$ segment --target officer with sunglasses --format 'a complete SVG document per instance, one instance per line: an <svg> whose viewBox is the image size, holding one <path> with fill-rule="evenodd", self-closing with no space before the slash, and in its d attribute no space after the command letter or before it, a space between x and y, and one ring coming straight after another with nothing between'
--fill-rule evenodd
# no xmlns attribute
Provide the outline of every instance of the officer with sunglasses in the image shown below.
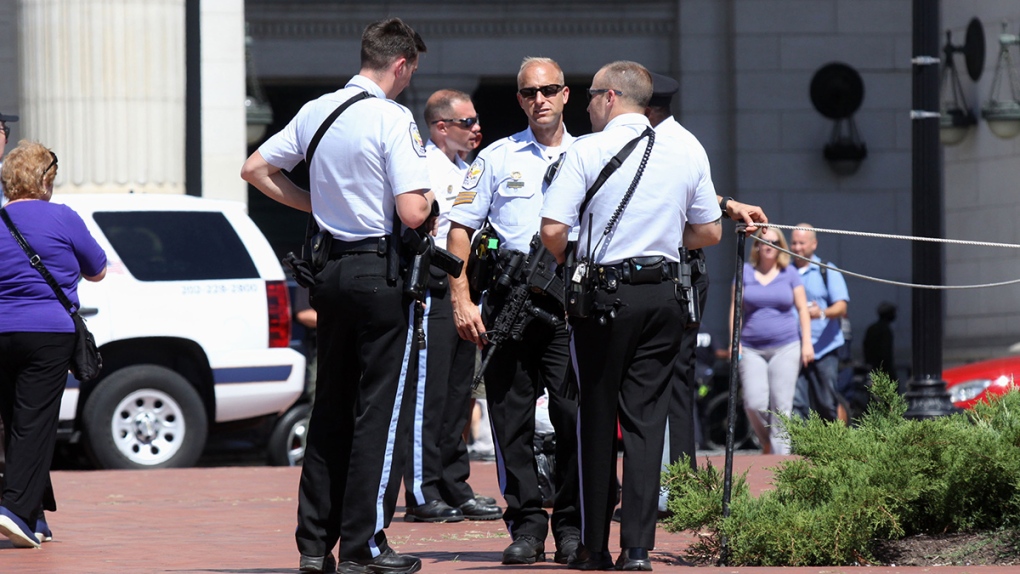
<svg viewBox="0 0 1020 574"><path fill-rule="evenodd" d="M495 351L484 374L487 398L493 427L500 484L506 504L504 519L513 540L501 555L503 564L529 564L545 560L545 541L550 528L548 512L543 508L533 448L536 400L548 389L550 418L556 432L555 499L550 525L556 546L555 562L567 564L578 546L580 525L576 443L576 391L566 382L569 357L568 334L562 321L558 328L541 321L531 321L519 342L509 341ZM529 120L526 130L495 142L482 151L470 167L450 214L451 226L447 243L451 252L468 261L471 235L488 221L498 236L501 253L529 253L531 239L538 231L550 166L557 166L562 154L574 141L561 120L570 93L559 65L549 58L525 58L519 71L517 100ZM455 324L461 337L484 348L486 327L479 309L471 300L466 273L450 281ZM531 294L533 305L555 317L564 317L563 305L548 295ZM487 318L502 305L500 296L486 296L483 305Z"/></svg>
<svg viewBox="0 0 1020 574"><path fill-rule="evenodd" d="M578 139L565 156L563 164L547 193L541 229L543 244L562 262L566 259L570 227L580 224L576 256L598 271L591 275L593 305L581 311L572 305L571 344L579 387L578 434L580 442L583 524L582 545L570 567L583 570L603 570L615 567L609 549L610 522L616 494L613 486L617 465L616 421L621 429L626 460L622 485L623 507L617 570L652 570L648 551L654 548L661 462L673 367L688 314L680 284L680 245L695 249L718 243L721 238L720 212L706 154L693 136L654 131L644 113L653 93L652 78L643 65L622 61L605 65L592 79L588 110L595 133ZM588 201L585 196L606 165L626 148L634 150Z"/></svg>
<svg viewBox="0 0 1020 574"><path fill-rule="evenodd" d="M470 473L470 461L462 433L469 415L476 351L471 342L460 338L453 323L448 281L445 272L438 277L433 273L428 290L425 324L427 345L419 353L419 377L416 392L416 416L412 426L412 438L404 475L406 522L438 523L471 520L498 520L503 512L491 498L476 496L467 480ZM461 91L445 89L433 93L426 102L424 117L429 126L430 137L426 145L426 156L431 184L439 207L435 239L436 246L445 248L450 225L448 216L468 167L458 154L474 150L481 135L479 119L469 95Z"/></svg>
<svg viewBox="0 0 1020 574"><path fill-rule="evenodd" d="M19 116L13 115L6 115L0 112L0 134L2 134L2 143L0 143L0 160L2 160L9 137L10 133L10 127L7 126L7 122L15 122L19 121ZM0 205L6 204L6 198L3 192L3 185L0 181ZM2 166L2 161L0 161L0 166ZM2 437L2 432L0 432L0 437Z"/></svg>

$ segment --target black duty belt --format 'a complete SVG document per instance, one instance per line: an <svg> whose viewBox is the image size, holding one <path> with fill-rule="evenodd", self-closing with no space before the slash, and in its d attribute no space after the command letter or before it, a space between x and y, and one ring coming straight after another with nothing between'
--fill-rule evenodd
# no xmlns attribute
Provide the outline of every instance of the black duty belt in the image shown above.
<svg viewBox="0 0 1020 574"><path fill-rule="evenodd" d="M627 259L621 263L610 265L598 265L600 288L611 291L615 290L619 284L629 284L633 285L646 284L657 284L668 281L675 282L679 277L679 263L661 260L649 263L648 258Z"/></svg>
<svg viewBox="0 0 1020 574"><path fill-rule="evenodd" d="M353 241L344 241L333 239L330 249L330 258L332 259L351 254L376 254L382 256L386 255L388 238L384 237L370 238Z"/></svg>

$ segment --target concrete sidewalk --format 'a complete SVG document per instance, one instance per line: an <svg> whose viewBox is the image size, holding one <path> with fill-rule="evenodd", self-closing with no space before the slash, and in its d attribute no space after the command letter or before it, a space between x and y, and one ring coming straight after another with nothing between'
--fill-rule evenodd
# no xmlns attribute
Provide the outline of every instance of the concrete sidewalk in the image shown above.
<svg viewBox="0 0 1020 574"><path fill-rule="evenodd" d="M297 573L298 556L294 540L298 468L224 467L147 471L59 471L52 474L60 510L47 516L55 538L38 550L14 549L8 541L0 542L0 574L41 573L219 573L242 574ZM395 549L422 557L424 574L491 570L497 573L571 571L551 561L554 548L551 537L547 541L548 562L525 567L507 567L500 564L501 551L510 543L502 521L443 524L404 523L402 506L398 508L387 534ZM698 568L724 573L791 574L854 572L874 573L1003 574L1017 571L1016 567L913 567L735 568ZM677 560L692 538L689 533L671 534L660 528L652 556L655 572L687 571ZM749 469L749 484L755 493L769 487L770 471L783 457L751 455L735 456L735 474ZM471 484L480 493L499 498L494 462L474 462ZM611 548L617 553L618 526L614 523ZM723 457L709 457L721 470Z"/></svg>

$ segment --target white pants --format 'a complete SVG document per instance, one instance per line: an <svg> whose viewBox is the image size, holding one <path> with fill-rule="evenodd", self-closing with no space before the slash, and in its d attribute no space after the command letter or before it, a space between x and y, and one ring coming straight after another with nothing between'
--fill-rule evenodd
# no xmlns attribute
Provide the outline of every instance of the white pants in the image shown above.
<svg viewBox="0 0 1020 574"><path fill-rule="evenodd" d="M777 413L788 415L792 413L793 399L800 366L800 340L782 346L764 349L752 349L744 346L739 363L739 367L744 407L752 427L762 445L770 444L772 454L790 454L790 449L788 437L779 424Z"/></svg>

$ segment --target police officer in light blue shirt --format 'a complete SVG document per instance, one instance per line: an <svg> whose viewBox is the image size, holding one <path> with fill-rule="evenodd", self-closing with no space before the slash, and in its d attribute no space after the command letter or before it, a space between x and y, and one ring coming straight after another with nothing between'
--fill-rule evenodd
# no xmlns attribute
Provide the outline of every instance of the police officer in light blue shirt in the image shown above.
<svg viewBox="0 0 1020 574"><path fill-rule="evenodd" d="M503 564L529 564L545 560L545 540L551 525L539 490L533 445L536 400L548 389L550 418L556 431L555 498L551 526L556 546L555 562L568 563L578 545L580 522L578 505L576 431L576 394L566 377L569 358L568 334L562 322L558 328L536 319L526 327L521 341L509 341L498 348L491 357L485 375L486 394L493 430L501 490L507 505L503 516L513 541L502 554ZM506 256L513 252L528 253L531 240L539 230L540 215L552 169L574 139L563 125L562 114L570 93L559 65L549 58L526 58L519 71L517 100L528 119L528 129L493 143L481 152L468 171L450 215L449 250L466 261L469 257L471 234L489 221L499 238L501 252ZM484 347L485 323L477 306L472 301L465 273L450 280L455 322L461 337ZM555 317L564 317L563 304L547 294L530 294L533 305ZM493 318L505 302L505 293L484 297L485 319Z"/></svg>
<svg viewBox="0 0 1020 574"><path fill-rule="evenodd" d="M679 245L694 249L716 244L721 239L720 208L706 171L707 161L700 161L696 147L672 131L654 132L644 112L652 94L652 77L644 67L633 62L614 62L603 67L592 80L588 109L595 134L580 137L568 151L549 190L542 211L542 241L561 263L566 258L569 227L581 223L576 252L593 269L594 305L583 314L572 309L572 351L579 387L578 431L581 468L583 532L582 544L570 566L582 570L611 569L614 565L609 549L610 520L616 497L612 487L617 465L616 423L618 419L627 458L623 468L620 554L614 566L619 570L652 570L648 552L654 546L661 459L673 368L688 315L678 287ZM636 142L632 152L585 206L585 197L604 167L630 142Z"/></svg>
<svg viewBox="0 0 1020 574"><path fill-rule="evenodd" d="M342 89L306 103L282 131L273 136L246 160L241 176L275 201L313 214L320 227L332 235L327 259L316 272L309 298L317 313L318 376L299 489L296 537L302 572L316 572L412 574L421 568L421 559L392 550L384 532L395 510L414 400L404 401L405 386L413 387L417 360L410 347L413 336L412 306L417 304L389 274L387 240L395 226L421 227L430 215L433 201L424 145L410 111L392 100L407 87L426 46L418 34L397 18L371 23L362 35L360 72ZM320 126L328 126L309 164L310 192L299 188L281 172L304 160ZM334 119L328 119L342 105L367 92L371 97L356 102ZM331 552L342 538L338 565Z"/></svg>
<svg viewBox="0 0 1020 574"><path fill-rule="evenodd" d="M815 253L817 246L817 235L809 223L800 223L797 227L808 228L795 230L791 233L790 250L800 256L793 260L804 284L808 300L808 312L811 317L812 339L816 359L806 367L802 367L795 391L793 407L794 413L806 418L811 410L817 411L822 418L832 421L838 419L838 400L835 389L840 361L838 350L845 344L840 321L847 315L849 294L842 272L821 268L818 264L823 262Z"/></svg>
<svg viewBox="0 0 1020 574"><path fill-rule="evenodd" d="M469 415L476 350L472 343L460 338L453 322L447 274L431 271L424 322L428 344L419 350L419 372L412 437L405 472L405 521L435 523L475 520L497 520L503 515L501 509L488 499L476 496L467 480L470 474L470 462L462 434ZM435 92L427 99L424 115L429 127L430 139L426 146L432 188L440 207L435 238L436 245L445 249L449 226L449 211L459 192L468 166L457 154L473 150L482 134L479 119L469 95L463 92L448 89Z"/></svg>

